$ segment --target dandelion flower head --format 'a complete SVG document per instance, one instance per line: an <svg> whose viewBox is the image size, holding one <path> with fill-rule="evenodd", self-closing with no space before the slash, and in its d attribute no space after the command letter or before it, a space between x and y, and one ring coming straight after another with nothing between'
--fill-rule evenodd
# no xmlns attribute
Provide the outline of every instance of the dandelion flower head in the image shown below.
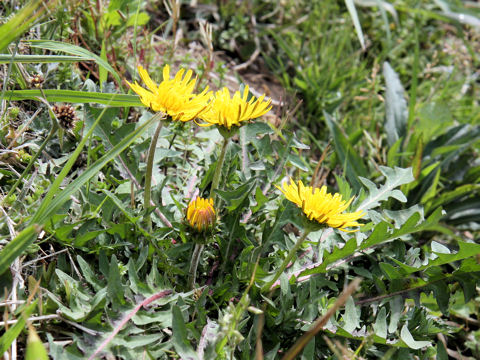
<svg viewBox="0 0 480 360"><path fill-rule="evenodd" d="M187 219L191 227L201 231L208 229L215 221L215 211L212 198L208 199L198 197L190 202L187 208Z"/></svg>
<svg viewBox="0 0 480 360"><path fill-rule="evenodd" d="M202 93L198 94L193 93L195 87L196 79L192 79L192 70L188 70L185 74L185 69L180 69L176 74L173 79L170 79L170 68L168 64L163 67L163 81L158 85L152 80L146 70L141 66L138 67L139 75L149 90L145 89L136 82L134 84L127 82L131 89L139 95L143 104L149 107L155 112L159 111L171 116L174 121L181 121L186 122L194 119L207 109L209 100L212 96L207 87Z"/></svg>
<svg viewBox="0 0 480 360"><path fill-rule="evenodd" d="M248 84L244 89L242 96L238 90L231 98L228 88L224 87L224 88L216 92L208 109L198 117L203 120L208 124L198 124L202 126L218 125L230 130L232 126L241 126L243 122L257 118L268 112L271 108L271 100L265 101L264 102L265 94L256 100L252 97L248 102L247 100L249 89Z"/></svg>
<svg viewBox="0 0 480 360"><path fill-rule="evenodd" d="M362 226L363 224L357 222L358 219L365 215L364 211L358 211L351 213L343 213L350 205L354 198L353 197L348 201L343 200L341 195L337 193L333 194L327 193L327 187L323 186L320 188L313 188L305 185L300 180L297 185L291 178L289 184L284 183L282 188L276 187L282 191L288 200L294 203L302 210L309 220L314 220L321 224L325 224L333 228L337 228L342 231L350 232L359 230L349 230L346 228Z"/></svg>

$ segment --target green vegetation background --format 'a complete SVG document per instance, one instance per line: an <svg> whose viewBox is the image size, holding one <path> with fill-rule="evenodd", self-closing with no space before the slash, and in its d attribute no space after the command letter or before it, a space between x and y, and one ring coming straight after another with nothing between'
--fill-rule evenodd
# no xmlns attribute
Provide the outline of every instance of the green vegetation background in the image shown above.
<svg viewBox="0 0 480 360"><path fill-rule="evenodd" d="M480 357L479 296L480 163L479 150L480 5L472 1L333 1L148 1L126 0L96 1L7 1L0 3L1 124L0 133L1 220L0 225L0 304L4 317L0 330L0 355L45 358L44 347L53 359L84 359L98 350L104 338L112 337L102 353L125 359L212 359L280 359L311 326L335 304L344 288L356 277L364 278L358 290L335 312L321 332L301 350L301 359L439 359ZM154 232L145 231L141 206L146 154L153 132L152 115L129 90L124 80L137 79L136 65L144 65L158 82L163 64L195 69L201 88L228 86L235 89L248 82L255 97L265 92L274 99L274 110L262 120L243 127L226 154L223 190L218 192L224 204L214 241L206 246L197 275L198 290L188 291L186 280L193 245L183 212L192 195L208 195L221 138L215 128L200 129L192 124L178 124L163 128L155 156L154 196L157 207L147 207L154 221ZM293 245L302 226L297 209L285 202L275 186L288 176L327 186L345 197L358 196L354 206L368 209L368 223L354 236L329 231L313 233L292 270L294 278L280 277L279 289L268 295L260 290ZM64 129L53 126L49 106L72 103L76 119ZM135 308L155 294L162 297L148 306ZM212 23L211 42L204 22Z"/></svg>

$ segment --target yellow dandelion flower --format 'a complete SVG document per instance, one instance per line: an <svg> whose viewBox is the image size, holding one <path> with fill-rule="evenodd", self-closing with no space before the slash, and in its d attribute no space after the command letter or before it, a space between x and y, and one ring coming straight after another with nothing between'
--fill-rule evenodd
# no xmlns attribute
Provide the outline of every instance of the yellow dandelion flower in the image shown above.
<svg viewBox="0 0 480 360"><path fill-rule="evenodd" d="M201 231L208 229L215 221L215 210L213 204L213 198L207 199L198 197L190 202L187 208L187 219L191 227Z"/></svg>
<svg viewBox="0 0 480 360"><path fill-rule="evenodd" d="M181 121L186 122L194 119L207 109L211 94L207 87L201 94L194 94L193 91L195 87L196 79L192 79L192 70L188 70L185 74L185 69L180 69L176 74L174 78L170 80L170 68L168 64L163 67L163 81L158 85L152 80L145 69L141 66L138 67L139 75L148 88L148 90L142 87L136 82L133 84L127 82L131 89L139 95L143 104L149 107L156 112L162 112L171 116L174 121Z"/></svg>
<svg viewBox="0 0 480 360"><path fill-rule="evenodd" d="M353 200L353 197L347 202L343 200L341 195L337 193L333 194L327 193L327 187L323 186L320 188L313 188L305 185L300 181L296 185L291 178L289 184L283 183L283 188L276 187L282 191L288 200L300 207L309 220L315 220L321 224L326 224L333 228L337 228L342 231L349 232L353 230L347 230L348 227L355 227L364 225L357 222L358 219L365 215L365 211L359 211L352 213L343 213L349 206Z"/></svg>
<svg viewBox="0 0 480 360"><path fill-rule="evenodd" d="M271 108L271 100L265 101L264 102L265 94L256 100L252 97L248 102L247 100L249 89L248 85L246 85L242 96L238 90L231 99L229 90L226 87L216 92L208 109L198 117L203 120L208 124L198 124L202 126L219 125L228 129L229 130L233 125L240 126L242 122L257 118L268 112Z"/></svg>

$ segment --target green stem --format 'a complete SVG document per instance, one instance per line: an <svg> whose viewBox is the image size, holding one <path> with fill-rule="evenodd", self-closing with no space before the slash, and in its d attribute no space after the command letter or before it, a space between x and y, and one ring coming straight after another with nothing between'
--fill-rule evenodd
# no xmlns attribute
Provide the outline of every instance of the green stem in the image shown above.
<svg viewBox="0 0 480 360"><path fill-rule="evenodd" d="M214 192L218 187L220 180L221 170L222 170L227 148L229 143L230 138L224 137L224 140L219 158L217 162L216 168L214 174L211 188L210 193L210 197L214 199L215 202L215 194Z"/></svg>
<svg viewBox="0 0 480 360"><path fill-rule="evenodd" d="M205 245L196 243L194 249L191 260L188 276L188 287L191 291L194 287L196 278L196 274L201 255L202 252L204 248L204 246Z"/></svg>
<svg viewBox="0 0 480 360"><path fill-rule="evenodd" d="M31 159L29 163L23 172L20 177L11 188L7 195L2 199L1 205L3 205L6 200L7 199L13 194L20 183L25 177L29 172L32 167L48 143L55 134L57 130L57 128L56 123L53 123L49 133L41 145L39 149Z"/></svg>
<svg viewBox="0 0 480 360"><path fill-rule="evenodd" d="M146 211L150 205L151 199L151 186L153 169L154 157L157 143L160 132L163 125L162 119L159 122L152 138L148 152L147 159L146 176L145 180L144 197L144 207ZM150 213L146 212L145 219L147 227L147 231L152 231L152 224L151 220Z"/></svg>
<svg viewBox="0 0 480 360"><path fill-rule="evenodd" d="M271 286L275 283L284 271L290 262L294 257L304 241L307 237L311 230L307 229L305 229L303 235L298 239L293 248L291 248L287 256L284 260L281 265L277 270L273 279L266 284L262 287L262 291L265 292L270 291Z"/></svg>

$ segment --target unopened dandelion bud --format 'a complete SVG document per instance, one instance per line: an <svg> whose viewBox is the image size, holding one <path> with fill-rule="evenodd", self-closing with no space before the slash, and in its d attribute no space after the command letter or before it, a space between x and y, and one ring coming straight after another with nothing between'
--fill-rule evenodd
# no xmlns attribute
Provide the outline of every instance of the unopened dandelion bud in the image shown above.
<svg viewBox="0 0 480 360"><path fill-rule="evenodd" d="M190 226L200 232L204 231L210 228L214 224L216 219L216 215L215 210L213 204L213 198L207 199L199 197L189 203L187 210L187 220Z"/></svg>

